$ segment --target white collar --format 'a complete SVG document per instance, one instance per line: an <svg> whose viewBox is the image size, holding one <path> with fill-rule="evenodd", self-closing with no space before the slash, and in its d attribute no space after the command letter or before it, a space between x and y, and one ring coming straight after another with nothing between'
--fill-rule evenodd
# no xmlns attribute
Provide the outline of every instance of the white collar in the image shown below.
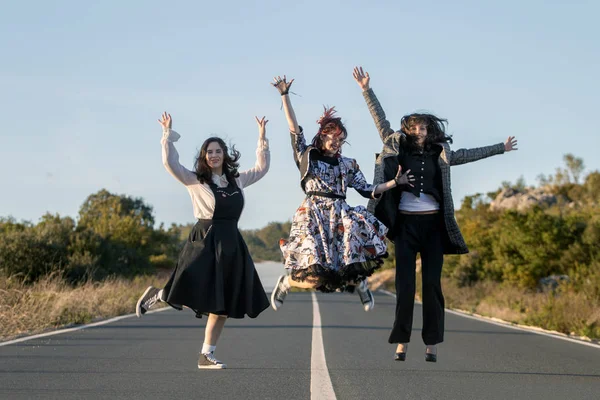
<svg viewBox="0 0 600 400"><path fill-rule="evenodd" d="M212 176L212 181L218 186L223 187L228 185L229 183L225 174L220 175L213 173Z"/></svg>

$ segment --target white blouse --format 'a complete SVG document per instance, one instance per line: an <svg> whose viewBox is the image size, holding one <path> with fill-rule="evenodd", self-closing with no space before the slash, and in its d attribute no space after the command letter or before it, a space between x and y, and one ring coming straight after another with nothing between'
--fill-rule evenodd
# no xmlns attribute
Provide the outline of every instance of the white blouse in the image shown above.
<svg viewBox="0 0 600 400"><path fill-rule="evenodd" d="M195 173L182 166L179 162L179 155L173 143L180 139L180 135L176 131L169 129L163 131L163 136L161 141L163 165L172 176L186 186L192 201L194 215L196 219L211 219L214 213L215 205L215 198L212 190L208 184L203 184L199 182ZM270 156L268 139L259 139L256 153L257 159L254 167L245 171L239 171L239 177L235 180L243 196L243 188L251 185L259 180L267 173L270 163ZM215 184L220 187L227 186L228 183L224 175L220 176L213 174L212 179Z"/></svg>

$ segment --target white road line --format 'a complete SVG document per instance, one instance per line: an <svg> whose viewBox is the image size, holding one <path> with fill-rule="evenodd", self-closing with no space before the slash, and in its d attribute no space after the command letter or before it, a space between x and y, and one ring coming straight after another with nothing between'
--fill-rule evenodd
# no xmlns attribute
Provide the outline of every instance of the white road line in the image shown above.
<svg viewBox="0 0 600 400"><path fill-rule="evenodd" d="M104 325L124 319L136 316L136 314L134 313L113 318L75 327L57 330L40 334L18 338L10 341L0 342L0 347L36 339L67 333L73 332L81 330L92 327ZM145 314L160 312L171 309L171 307L166 307L159 309L150 311Z"/></svg>
<svg viewBox="0 0 600 400"><path fill-rule="evenodd" d="M472 315L465 312L447 309L446 312L459 316L503 327L527 332L571 342L600 349L600 345L582 340L571 338L558 333L554 333L541 328L522 326L524 325L515 325L509 322L505 322L494 320L488 317ZM396 298L395 294L386 290L380 289L378 291L387 295Z"/></svg>
<svg viewBox="0 0 600 400"><path fill-rule="evenodd" d="M316 294L312 291L313 319L312 339L311 362L311 382L310 386L311 400L337 400L334 392L326 363L322 333L322 328L320 312Z"/></svg>

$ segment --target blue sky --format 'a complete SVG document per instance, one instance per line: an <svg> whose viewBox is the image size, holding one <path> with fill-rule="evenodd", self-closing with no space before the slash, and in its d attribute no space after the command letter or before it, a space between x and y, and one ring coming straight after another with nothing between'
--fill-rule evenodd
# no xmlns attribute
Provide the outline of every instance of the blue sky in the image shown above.
<svg viewBox="0 0 600 400"><path fill-rule="evenodd" d="M2 1L0 20L0 106L3 113L0 152L0 215L35 222L47 211L75 217L86 196L101 189L142 198L153 206L157 222L186 223L194 221L188 192L165 171L161 162L159 115L164 110L169 111L182 138L177 144L183 164L190 168L203 139L215 133L236 144L242 155L242 168L252 167L258 131L253 116L267 115L272 157L271 170L263 180L246 190L247 202L240 228L260 228L270 221L288 221L303 198L289 144L287 127L277 92L269 84L274 74L295 77L293 102L300 123L312 138L323 104L335 105L349 130L349 143L343 154L357 159L369 181L373 176L374 155L382 147L358 86L352 79L352 67L360 64L370 73L371 83L395 129L404 113L426 110L448 119L455 149L499 143L514 134L519 139L519 151L453 168L453 194L457 207L465 195L496 190L503 180L515 181L521 176L532 185L540 173L552 173L567 152L583 158L588 171L600 168L600 133L595 117L600 101L600 30L596 20L600 7L596 1L504 1L490 2L468 1L260 1L196 2L118 1L89 2L71 1ZM350 204L365 204L364 199L353 193L348 200Z"/></svg>

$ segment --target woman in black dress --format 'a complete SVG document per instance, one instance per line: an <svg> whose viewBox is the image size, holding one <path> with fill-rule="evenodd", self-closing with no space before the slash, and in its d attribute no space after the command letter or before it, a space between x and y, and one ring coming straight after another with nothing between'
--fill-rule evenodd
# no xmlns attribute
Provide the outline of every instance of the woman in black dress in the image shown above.
<svg viewBox="0 0 600 400"><path fill-rule="evenodd" d="M186 187L192 199L194 214L198 221L192 229L188 239L179 257L177 265L165 287L161 290L150 286L139 299L136 308L136 314L140 317L157 302L163 301L180 311L184 305L193 310L197 317L208 315L204 342L198 361L198 368L226 368L225 364L214 357L214 350L227 318L256 317L270 305L245 243L237 226L244 204L243 189L261 179L268 172L270 156L265 127L268 120L256 118L259 129L259 135L256 164L252 169L238 172L240 154L232 147L231 152L221 138L211 137L204 142L195 163L195 171L188 170L179 163L179 156L173 144L181 137L171 129L172 122L170 114L164 113L159 121L163 128L162 149L163 164L169 173Z"/></svg>

